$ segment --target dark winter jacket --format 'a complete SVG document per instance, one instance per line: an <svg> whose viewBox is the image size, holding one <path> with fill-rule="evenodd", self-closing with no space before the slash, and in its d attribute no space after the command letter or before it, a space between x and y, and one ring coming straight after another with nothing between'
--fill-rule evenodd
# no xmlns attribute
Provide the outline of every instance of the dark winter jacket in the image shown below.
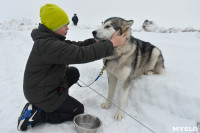
<svg viewBox="0 0 200 133"><path fill-rule="evenodd" d="M77 16L73 16L72 19L73 22L76 23L78 22L78 17Z"/></svg>
<svg viewBox="0 0 200 133"><path fill-rule="evenodd" d="M34 105L39 108L46 112L52 112L58 108L65 100L68 95L68 87L64 77L66 67L70 64L74 64L85 63L100 59L104 57L109 56L113 54L113 46L111 41L103 41L96 43L95 39L89 39L82 42L75 42L67 40L63 36L59 35L45 27L44 25L40 24L38 28L33 30L31 34L34 44L31 52L28 59L24 75L24 93L27 100ZM59 91L60 86L61 87L66 89Z"/></svg>

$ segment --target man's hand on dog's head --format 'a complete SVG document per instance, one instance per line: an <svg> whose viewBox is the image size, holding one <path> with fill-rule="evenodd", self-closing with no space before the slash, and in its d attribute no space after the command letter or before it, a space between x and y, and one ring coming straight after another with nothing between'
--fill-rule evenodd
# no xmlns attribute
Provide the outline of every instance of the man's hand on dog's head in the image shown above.
<svg viewBox="0 0 200 133"><path fill-rule="evenodd" d="M119 30L117 31L112 35L111 42L112 42L114 47L120 46L125 44L126 40L126 36L124 32L123 34L119 36L118 33L121 31Z"/></svg>

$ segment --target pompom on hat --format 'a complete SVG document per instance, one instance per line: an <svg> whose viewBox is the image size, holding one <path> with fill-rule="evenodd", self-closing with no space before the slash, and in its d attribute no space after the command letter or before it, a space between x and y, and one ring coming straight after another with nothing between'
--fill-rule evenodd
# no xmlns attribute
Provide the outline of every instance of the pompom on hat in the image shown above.
<svg viewBox="0 0 200 133"><path fill-rule="evenodd" d="M62 27L63 26L70 23L69 22L68 16L65 11L56 5L54 4L47 4L43 6L40 9L40 15L41 23L45 25L46 27L55 32L56 31Z"/></svg>

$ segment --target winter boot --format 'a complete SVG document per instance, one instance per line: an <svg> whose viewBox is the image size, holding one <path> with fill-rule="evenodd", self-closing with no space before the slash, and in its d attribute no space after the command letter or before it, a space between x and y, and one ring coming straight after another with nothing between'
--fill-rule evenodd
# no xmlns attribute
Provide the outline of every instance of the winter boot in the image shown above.
<svg viewBox="0 0 200 133"><path fill-rule="evenodd" d="M28 103L27 103L23 109L19 118L18 117L18 122L17 129L20 131L24 131L26 130L28 126L34 127L35 125L40 123L43 122L42 115L42 111L39 109L35 108L32 104Z"/></svg>

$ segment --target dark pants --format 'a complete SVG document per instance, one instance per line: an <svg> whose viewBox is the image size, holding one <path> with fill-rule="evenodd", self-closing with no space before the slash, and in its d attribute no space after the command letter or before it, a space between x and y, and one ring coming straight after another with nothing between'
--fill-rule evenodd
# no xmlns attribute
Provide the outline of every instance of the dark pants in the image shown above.
<svg viewBox="0 0 200 133"><path fill-rule="evenodd" d="M82 104L78 101L72 97L70 96L68 96L64 103L57 109L53 112L49 113L43 112L44 120L44 122L53 123L57 124L65 121L72 121L73 119L76 115L84 113L84 108L83 104ZM77 82L80 76L78 69L74 67L68 67L66 71L66 75L67 79L66 78L69 87L70 87L75 83Z"/></svg>
<svg viewBox="0 0 200 133"><path fill-rule="evenodd" d="M73 20L73 24L76 26L78 22L74 21Z"/></svg>

